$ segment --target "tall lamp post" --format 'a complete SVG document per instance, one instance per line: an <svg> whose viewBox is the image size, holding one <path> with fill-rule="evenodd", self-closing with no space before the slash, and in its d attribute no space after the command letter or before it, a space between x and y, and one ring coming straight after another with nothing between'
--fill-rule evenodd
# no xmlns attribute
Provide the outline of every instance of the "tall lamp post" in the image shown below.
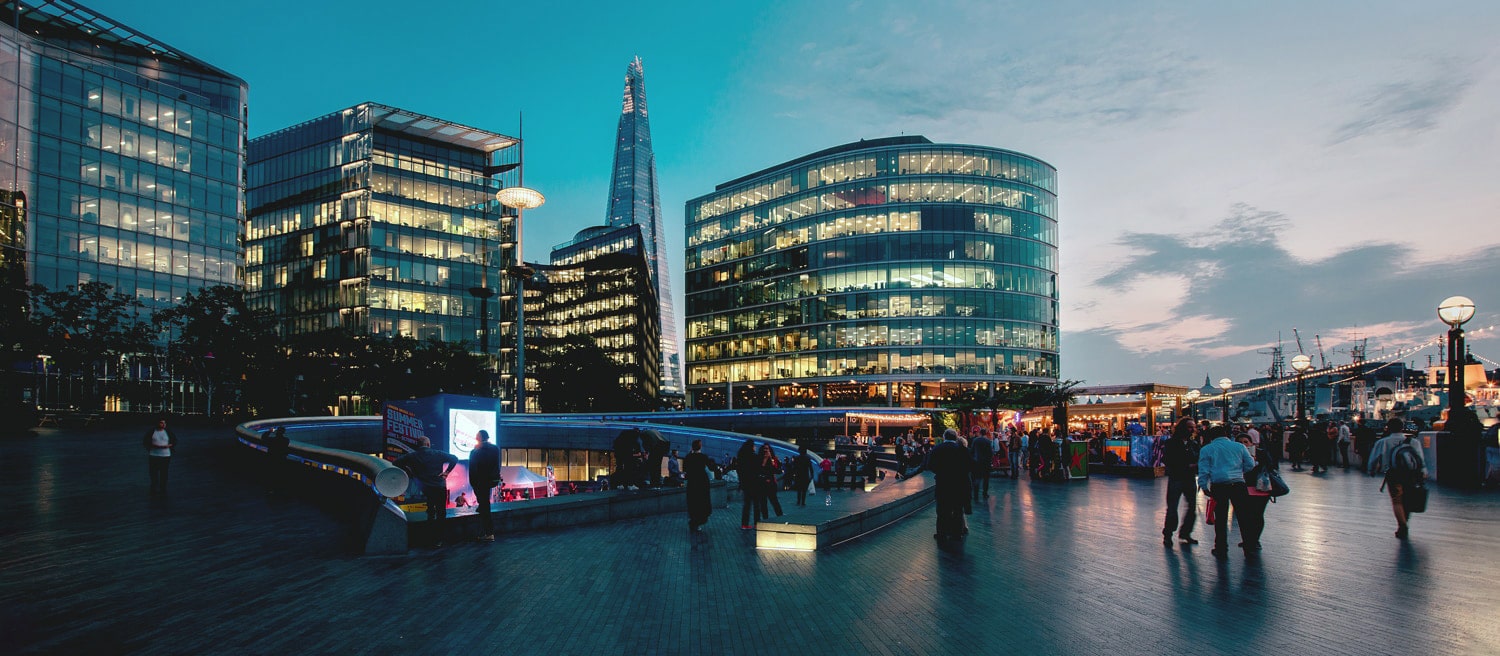
<svg viewBox="0 0 1500 656"><path fill-rule="evenodd" d="M1223 421L1227 431L1230 420L1229 405L1229 392L1233 383L1229 377L1224 377L1218 383L1218 387L1223 390Z"/></svg>
<svg viewBox="0 0 1500 656"><path fill-rule="evenodd" d="M1304 421L1306 417L1305 408L1305 399L1304 376L1305 372L1312 368L1310 355L1300 354L1293 357L1291 361L1291 367L1296 372L1297 380L1297 418Z"/></svg>
<svg viewBox="0 0 1500 656"><path fill-rule="evenodd" d="M1464 343L1464 333L1461 326L1472 318L1475 313L1475 306L1472 300L1463 296L1453 296L1443 300L1438 309L1439 318L1450 326L1448 334L1448 347L1449 417L1451 421L1464 406L1465 390L1464 369L1466 358Z"/></svg>
<svg viewBox="0 0 1500 656"><path fill-rule="evenodd" d="M516 235L517 247L515 255L516 265L509 267L506 272L516 283L517 299L516 323L517 345L515 407L515 413L525 413L524 327L524 304L525 300L524 287L525 280L534 275L534 270L524 265L519 246L519 232L522 218L521 213L525 210L538 208L545 203L545 197L538 191L518 185L499 190L496 194L496 199L500 204L517 210L517 230Z"/></svg>
<svg viewBox="0 0 1500 656"><path fill-rule="evenodd" d="M1196 401L1201 396L1201 392L1196 389L1191 389L1185 394L1185 398L1188 400L1189 404L1190 417L1196 420Z"/></svg>

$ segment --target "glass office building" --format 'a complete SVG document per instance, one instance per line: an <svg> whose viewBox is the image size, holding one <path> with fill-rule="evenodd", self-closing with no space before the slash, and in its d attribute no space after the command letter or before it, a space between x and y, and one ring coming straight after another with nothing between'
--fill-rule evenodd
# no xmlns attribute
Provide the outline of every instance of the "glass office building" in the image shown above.
<svg viewBox="0 0 1500 656"><path fill-rule="evenodd" d="M960 391L1012 384L1043 385L1058 381L1058 339L1056 173L1052 166L1027 155L990 147L936 144L920 136L868 140L827 149L734 180L686 203L686 315L689 398L696 409L853 405L936 407Z"/></svg>
<svg viewBox="0 0 1500 656"><path fill-rule="evenodd" d="M617 382L621 387L635 390L654 407L659 394L660 373L658 312L653 281L645 254L646 237L642 225L628 225L620 227L591 227L579 232L573 241L553 248L550 265L535 264L536 280L527 285L527 362L537 362L531 351L551 348L578 338L588 339L621 367Z"/></svg>
<svg viewBox="0 0 1500 656"><path fill-rule="evenodd" d="M78 4L62 0L0 1L0 230L0 264L8 291L31 282L55 291L86 282L105 283L156 310L174 304L207 285L240 285L247 86L244 80ZM97 378L133 381L128 392L112 392L103 397L103 410L202 410L194 385L174 375L148 354L91 372ZM34 398L39 406L64 407L80 402L89 371L60 372L43 361Z"/></svg>
<svg viewBox="0 0 1500 656"><path fill-rule="evenodd" d="M238 284L247 85L239 78L76 4L53 1L0 4L0 139L16 144L0 150L0 185L7 215L28 217L24 227L30 280L53 290L88 281L104 282L155 307L167 306L204 286Z"/></svg>
<svg viewBox="0 0 1500 656"><path fill-rule="evenodd" d="M666 224L661 211L645 90L643 64L637 56L627 67L621 113L617 129L607 226L641 225L646 236L644 248L651 267L659 313L661 376L661 394L666 401L674 403L682 397L681 366L674 302L665 242Z"/></svg>
<svg viewBox="0 0 1500 656"><path fill-rule="evenodd" d="M252 307L273 310L283 335L298 335L345 327L368 334L468 342L477 352L485 316L499 320L502 330L513 325L514 296L500 272L518 263L520 229L514 211L500 207L494 192L519 180L518 139L383 105L364 103L256 138L249 143L248 225L245 284ZM502 334L488 340L492 355L505 338ZM471 288L498 290L485 295L471 293ZM502 358L501 376L509 373Z"/></svg>

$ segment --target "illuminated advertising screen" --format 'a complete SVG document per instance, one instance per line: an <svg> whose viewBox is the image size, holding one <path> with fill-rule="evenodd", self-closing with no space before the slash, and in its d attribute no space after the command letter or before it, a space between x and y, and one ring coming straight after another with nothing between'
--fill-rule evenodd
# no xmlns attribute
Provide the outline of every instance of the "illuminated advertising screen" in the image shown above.
<svg viewBox="0 0 1500 656"><path fill-rule="evenodd" d="M495 441L497 421L496 411L453 408L449 410L448 434L449 452L462 460L468 460L470 452L477 446L477 433L481 430L488 432L492 445Z"/></svg>

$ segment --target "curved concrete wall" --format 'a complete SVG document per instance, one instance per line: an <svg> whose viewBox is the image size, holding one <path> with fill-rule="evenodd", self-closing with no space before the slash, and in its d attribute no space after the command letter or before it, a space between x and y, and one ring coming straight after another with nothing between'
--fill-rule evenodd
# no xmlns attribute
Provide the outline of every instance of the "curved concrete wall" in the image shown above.
<svg viewBox="0 0 1500 656"><path fill-rule="evenodd" d="M346 474L363 481L385 498L406 493L409 480L406 473L377 455L384 450L381 416L352 416L348 417L299 417L256 420L239 425L236 429L242 443L264 451L261 435L276 428L285 428L292 456L333 470L344 469ZM703 439L705 455L720 463L733 456L747 438L770 445L783 461L798 454L798 446L783 441L738 433L685 426L634 421L610 421L585 416L581 418L565 415L499 415L496 444L502 448L530 448L611 450L615 438L623 431L636 428L655 429L685 456L693 439ZM822 458L811 453L815 464Z"/></svg>

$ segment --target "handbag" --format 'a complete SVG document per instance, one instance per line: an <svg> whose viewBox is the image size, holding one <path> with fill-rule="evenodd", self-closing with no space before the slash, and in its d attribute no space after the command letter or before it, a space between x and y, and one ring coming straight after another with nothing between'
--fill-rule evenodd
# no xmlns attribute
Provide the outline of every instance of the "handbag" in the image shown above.
<svg viewBox="0 0 1500 656"><path fill-rule="evenodd" d="M1418 481L1413 483L1408 484L1402 492L1403 507L1407 512L1416 513L1420 513L1425 511L1428 499L1428 491L1423 482Z"/></svg>
<svg viewBox="0 0 1500 656"><path fill-rule="evenodd" d="M1289 487L1276 469L1270 469L1262 472L1260 479L1267 485L1264 489L1272 498L1283 496L1289 493ZM1260 489L1260 482L1257 482L1257 488Z"/></svg>
<svg viewBox="0 0 1500 656"><path fill-rule="evenodd" d="M1217 502L1213 497L1209 497L1206 504L1205 513L1205 524L1212 525L1216 523L1216 518L1215 520Z"/></svg>

